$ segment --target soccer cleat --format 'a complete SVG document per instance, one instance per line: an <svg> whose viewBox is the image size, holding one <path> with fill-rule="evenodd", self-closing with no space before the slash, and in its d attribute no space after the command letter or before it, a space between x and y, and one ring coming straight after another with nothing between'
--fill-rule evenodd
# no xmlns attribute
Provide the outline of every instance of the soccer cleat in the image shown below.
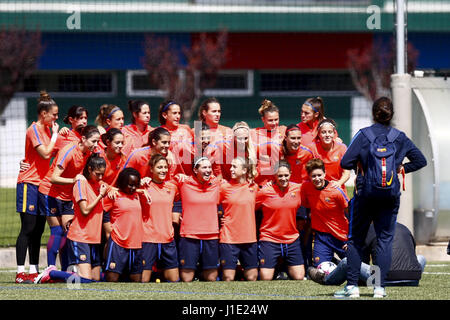
<svg viewBox="0 0 450 320"><path fill-rule="evenodd" d="M34 283L34 281L39 274L40 273L30 273L29 275L28 273L28 279L32 282L30 283Z"/></svg>
<svg viewBox="0 0 450 320"><path fill-rule="evenodd" d="M22 273L16 273L15 283L22 284L30 284L32 283L29 277L25 272L20 272Z"/></svg>
<svg viewBox="0 0 450 320"><path fill-rule="evenodd" d="M321 284L325 284L325 281L324 281L326 274L322 271L314 267L310 267L307 269L307 273L310 279L317 283Z"/></svg>
<svg viewBox="0 0 450 320"><path fill-rule="evenodd" d="M387 296L385 288L381 287L374 287L374 292L373 297L376 298L383 298Z"/></svg>
<svg viewBox="0 0 450 320"><path fill-rule="evenodd" d="M50 271L52 271L57 270L56 266L52 266L54 265L48 267L34 279L34 283L36 284L39 283L47 283L51 280L50 277Z"/></svg>
<svg viewBox="0 0 450 320"><path fill-rule="evenodd" d="M335 291L334 297L341 298L359 298L360 296L359 291L359 287L357 286L352 285L348 285L344 287L345 288L336 292Z"/></svg>

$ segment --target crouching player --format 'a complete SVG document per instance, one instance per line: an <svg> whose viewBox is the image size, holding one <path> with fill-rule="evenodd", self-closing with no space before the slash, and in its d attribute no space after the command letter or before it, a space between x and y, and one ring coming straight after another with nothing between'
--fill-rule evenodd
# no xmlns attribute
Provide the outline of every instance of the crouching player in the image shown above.
<svg viewBox="0 0 450 320"><path fill-rule="evenodd" d="M313 266L316 267L321 263L327 261L331 261L335 253L342 259L346 256L345 250L348 232L348 221L346 215L349 200L344 191L338 186L332 186L325 178L325 166L322 160L318 159L311 159L306 165L306 169L309 175L310 181L304 183L301 189L302 205L311 210L311 225L313 232ZM309 269L308 274L313 271L313 269Z"/></svg>
<svg viewBox="0 0 450 320"><path fill-rule="evenodd" d="M143 222L141 206L137 189L140 185L140 174L135 168L125 168L119 173L116 184L118 191L114 199L105 198L103 202L104 211L109 212L111 221L112 230L107 246L107 252L105 270L107 282L117 282L121 274L128 270L131 282L141 282L142 267L141 248L142 248Z"/></svg>

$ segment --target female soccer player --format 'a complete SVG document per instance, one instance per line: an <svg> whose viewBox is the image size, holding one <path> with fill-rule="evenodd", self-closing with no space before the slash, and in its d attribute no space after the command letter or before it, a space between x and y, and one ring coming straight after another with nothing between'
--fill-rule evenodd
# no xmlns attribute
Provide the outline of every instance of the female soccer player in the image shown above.
<svg viewBox="0 0 450 320"><path fill-rule="evenodd" d="M312 151L306 146L302 144L302 135L299 127L295 124L291 124L287 126L286 133L281 150L280 158L286 160L290 164L292 171L290 181L297 183L302 183L308 179L308 175L305 169L306 163L314 157Z"/></svg>
<svg viewBox="0 0 450 320"><path fill-rule="evenodd" d="M81 135L79 132L80 128L85 127L87 124L88 114L88 110L82 106L77 105L73 105L68 111L67 115L63 120L63 122L70 125L70 129L65 127L61 129L59 133L61 139L57 139L57 148L60 150L69 143L73 143L81 141Z"/></svg>
<svg viewBox="0 0 450 320"><path fill-rule="evenodd" d="M131 282L141 282L142 270L142 260L141 253L143 234L143 221L140 200L137 190L140 185L140 175L138 171L133 168L125 168L119 174L116 185L119 191L117 196L113 199L106 197L103 202L103 207L105 212L109 212L111 218L112 230L111 235L108 241L106 263L105 267L106 281L111 282L117 282L125 269L128 269Z"/></svg>
<svg viewBox="0 0 450 320"><path fill-rule="evenodd" d="M125 155L129 155L134 149L139 148L146 144L148 140L148 136L150 132L153 128L149 126L150 116L150 105L146 101L138 100L129 100L128 103L128 108L132 116L131 119L131 124L124 126L121 130L124 135L126 148L122 151Z"/></svg>
<svg viewBox="0 0 450 320"><path fill-rule="evenodd" d="M350 171L342 168L340 162L347 149L346 145L337 141L337 133L335 121L329 118L323 120L318 124L317 131L317 139L310 145L315 158L321 159L324 162L326 170L326 179L330 182L332 186L340 186L344 192L347 193L345 184L350 177Z"/></svg>
<svg viewBox="0 0 450 320"><path fill-rule="evenodd" d="M98 129L100 134L104 134L108 129L113 128L117 128L121 130L124 125L124 115L122 110L118 106L110 104L105 104L100 107L99 112L94 122L98 125Z"/></svg>
<svg viewBox="0 0 450 320"><path fill-rule="evenodd" d="M102 200L105 196L107 191L107 185L101 182L106 168L106 160L94 152L88 159L82 175L77 175L73 189L74 215L72 222L67 235L67 245L69 260L69 265L76 265L79 276L91 280L100 281L101 256L100 251L103 210Z"/></svg>
<svg viewBox="0 0 450 320"><path fill-rule="evenodd" d="M164 101L160 104L159 111L159 121L162 127L170 132L170 150L174 156L175 164L179 166L184 163L191 163L191 157L194 140L194 136L190 127L184 124L180 124L181 114L182 110L180 105L174 101L168 100L170 101Z"/></svg>
<svg viewBox="0 0 450 320"><path fill-rule="evenodd" d="M98 129L94 126L89 125L81 129L81 141L75 144L70 144L60 150L55 158L49 171L39 186L39 202L40 210L46 213L47 219L50 229L50 237L47 246L47 255L48 265L55 265L58 251L64 247L68 226L73 218L74 210L73 212L72 191L76 176L82 172L88 158L97 146L100 139L100 135ZM63 272L67 266L65 261L61 261Z"/></svg>
<svg viewBox="0 0 450 320"><path fill-rule="evenodd" d="M17 283L32 282L38 274L39 257L41 237L45 227L45 211L40 211L38 204L38 187L48 171L50 161L58 135L58 131L59 125L55 122L58 118L58 107L56 103L46 92L41 91L37 106L38 120L32 123L26 132L25 151L25 155L24 162L29 164L25 170L19 172L17 181L16 198L16 211L20 213L21 227L16 244L16 253L17 271L15 281ZM29 263L30 267L29 274L25 273L25 262L27 251L29 255Z"/></svg>
<svg viewBox="0 0 450 320"><path fill-rule="evenodd" d="M55 153L60 150L65 146L70 143L75 143L81 141L81 136L80 132L81 128L86 126L87 124L88 113L87 109L81 106L73 105L68 111L68 113L63 120L63 122L70 125L70 129L66 127L61 128L59 132L58 137L56 141L54 149ZM26 170L29 168L29 164L23 159L20 163L20 171Z"/></svg>
<svg viewBox="0 0 450 320"><path fill-rule="evenodd" d="M217 278L219 261L218 242L219 236L218 213L217 206L219 202L219 180L212 176L212 168L209 159L205 157L201 157L193 162L193 169L194 175L178 181L178 187L180 191L182 202L182 218L180 228L179 253L180 277L182 281L189 282L193 280L197 267L197 263L201 261L203 279L207 281L215 281Z"/></svg>
<svg viewBox="0 0 450 320"><path fill-rule="evenodd" d="M299 233L296 227L296 213L301 204L300 191L300 185L289 181L291 174L291 169L289 163L284 160L280 160L275 167L275 183L265 186L258 191L256 199L256 208L262 207L263 214L261 223L258 250L260 274L260 280L272 280L273 278L278 258L283 258L288 266L288 273L291 279L296 280L303 280L305 273L304 264L299 237Z"/></svg>
<svg viewBox="0 0 450 320"><path fill-rule="evenodd" d="M210 143L219 147L222 143L230 142L231 138L232 132L230 128L219 124L221 116L221 106L219 102L216 98L208 98L202 102L199 108L198 115L200 121L207 124L210 127L211 141Z"/></svg>
<svg viewBox="0 0 450 320"><path fill-rule="evenodd" d="M324 105L323 100L319 97L314 98L308 98L303 104L301 108L301 122L297 124L301 131L302 135L302 143L308 147L313 142L317 135L317 131L318 123L324 119Z"/></svg>
<svg viewBox="0 0 450 320"><path fill-rule="evenodd" d="M220 163L222 178L228 181L231 179L231 172L230 172L232 160L237 157L241 157L249 160L250 170L249 174L251 174L252 178L255 178L257 174L256 168L257 158L256 152L250 133L250 129L247 123L243 121L236 123L233 127L231 141L223 144L219 153L223 157L219 159Z"/></svg>
<svg viewBox="0 0 450 320"><path fill-rule="evenodd" d="M229 182L224 181L220 187L220 199L224 212L220 223L219 246L220 259L223 272L223 280L227 281L231 281L235 278L237 262L239 261L244 270L244 276L246 280L252 281L257 280L258 274L257 239L256 235L255 204L256 194L258 190L258 186L253 183L253 179L249 162L240 156L232 160L230 174L231 172L231 178Z"/></svg>
<svg viewBox="0 0 450 320"><path fill-rule="evenodd" d="M256 144L258 161L257 165L258 175L256 181L260 186L271 180L274 174L273 169L274 165L278 162L280 151L285 134L286 126L279 126L279 109L271 100L264 99L258 111L261 116L261 119L264 125L263 127L252 129L251 132L252 141Z"/></svg>
<svg viewBox="0 0 450 320"><path fill-rule="evenodd" d="M311 209L311 227L313 231L313 263L315 268L324 261L332 261L335 252L341 260L346 256L345 251L348 232L348 221L345 215L347 210L349 200L346 194L339 186L333 185L326 179L326 167L323 161L319 159L312 159L307 163L306 167L310 180L304 183L301 188L301 192L302 206Z"/></svg>
<svg viewBox="0 0 450 320"><path fill-rule="evenodd" d="M166 181L168 170L168 163L166 158L159 154L154 154L150 160L150 170L152 179L146 190L151 199L151 204L144 200L141 203L144 214L144 229L142 249L142 258L145 263L143 267L142 278L142 282L149 282L151 277L152 269L155 262L161 263L165 280L172 282L179 281L178 258L177 249L174 237L174 230L172 222L172 208L174 200L179 198L179 193L176 184L170 181Z"/></svg>
<svg viewBox="0 0 450 320"><path fill-rule="evenodd" d="M149 161L152 155L157 153L162 155L167 158L169 165L169 173L167 179L171 179L176 172L182 172L180 168L176 165L173 153L169 150L170 148L171 135L169 131L162 127L158 127L150 132L147 145L141 148L134 150L128 157L123 167L123 168L132 167L140 172L142 179L149 176Z"/></svg>
<svg viewBox="0 0 450 320"><path fill-rule="evenodd" d="M114 186L120 170L124 165L126 161L126 157L122 152L124 141L124 137L121 131L116 128L112 128L100 137L106 147L103 151L101 148L100 154L105 160L106 164L106 168L104 172L102 181L108 185L108 191L110 191L112 186ZM103 227L105 239L102 243L102 247L109 238L111 232L111 228L110 217L106 214L104 214L103 219Z"/></svg>
<svg viewBox="0 0 450 320"><path fill-rule="evenodd" d="M374 124L369 127L361 129L354 137L347 151L341 161L341 166L348 170L354 169L357 174L354 197L350 205L351 209L349 237L347 255L348 262L347 283L344 289L336 292L334 296L359 297L358 279L360 270L362 249L371 222L373 221L377 237L377 262L381 272L381 285L374 288L374 297L381 298L386 296L385 285L385 280L391 264L392 252L392 243L395 231L395 227L400 201L400 183L394 171L407 173L419 170L428 163L422 153L404 133L391 127L391 123L394 113L392 101L386 97L381 97L374 102L372 109ZM381 143L385 146L390 146L392 142L395 147L394 170L389 174L395 181L389 180L397 186L388 197L380 199L376 194L366 192L374 182L366 183L364 174L378 164L368 160L372 158L369 148L378 136L376 143ZM410 162L401 164L406 156ZM381 183L384 179L380 177Z"/></svg>

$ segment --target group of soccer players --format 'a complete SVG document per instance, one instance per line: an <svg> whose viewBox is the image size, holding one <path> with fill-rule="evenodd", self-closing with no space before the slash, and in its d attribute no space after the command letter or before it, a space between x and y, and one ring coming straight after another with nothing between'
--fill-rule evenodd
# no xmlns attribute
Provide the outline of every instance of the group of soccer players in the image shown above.
<svg viewBox="0 0 450 320"><path fill-rule="evenodd" d="M71 127L58 129L58 105L46 92L42 92L37 106L38 119L27 128L25 153L17 183L17 210L20 214L22 226L16 244L17 266L16 283L30 283L42 278L38 269L41 238L46 221L51 229L47 247L47 268L44 273L54 270L59 255L62 270L73 264L81 278L91 280L150 282L155 271L165 281L192 281L197 278L208 281L225 280L273 280L278 270L286 270L291 279L300 280L305 278L305 267L331 260L334 254L345 256L348 227L346 212L349 200L344 186L351 174L340 167L340 160L347 149L338 135L335 121L324 116L324 103L320 97L307 99L300 107L301 122L281 127L279 109L272 101L264 100L259 109L263 126L251 129L246 122L239 121L232 128L220 125L221 105L216 98L206 99L199 108L198 119L193 128L181 123L182 106L175 101L163 101L158 108L159 128L150 128L150 106L146 101L132 100L128 104L132 124L124 125L124 111L119 106L106 104L100 107L95 125L87 125L88 110L81 106L72 106L63 121ZM24 266L28 249L31 269L26 274Z"/></svg>

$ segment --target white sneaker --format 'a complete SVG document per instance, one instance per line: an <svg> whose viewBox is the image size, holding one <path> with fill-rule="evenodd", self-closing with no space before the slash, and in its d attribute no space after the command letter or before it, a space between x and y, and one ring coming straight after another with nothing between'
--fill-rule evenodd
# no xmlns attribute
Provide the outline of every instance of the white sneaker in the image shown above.
<svg viewBox="0 0 450 320"><path fill-rule="evenodd" d="M387 296L386 291L384 287L374 287L374 292L373 297L376 298L383 298Z"/></svg>
<svg viewBox="0 0 450 320"><path fill-rule="evenodd" d="M348 285L344 287L345 288L334 293L334 297L341 298L358 298L360 297L359 288L360 287L352 285Z"/></svg>

